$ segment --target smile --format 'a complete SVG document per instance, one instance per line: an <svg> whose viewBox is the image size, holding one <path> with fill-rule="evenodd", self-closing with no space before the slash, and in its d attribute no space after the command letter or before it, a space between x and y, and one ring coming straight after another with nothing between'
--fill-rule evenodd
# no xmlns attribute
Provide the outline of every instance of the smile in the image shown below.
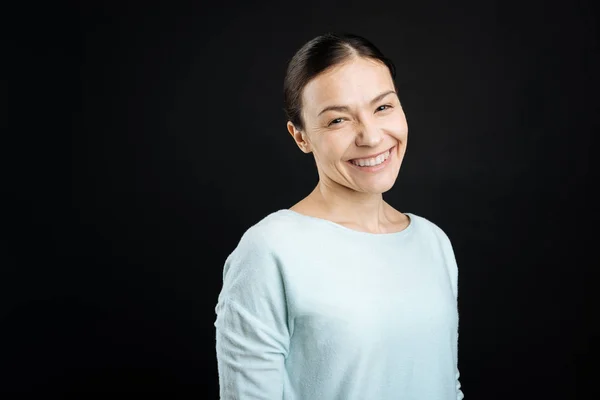
<svg viewBox="0 0 600 400"><path fill-rule="evenodd" d="M387 151L374 158L363 159L351 160L352 163L358 166L373 166L378 165L382 163L388 158L390 154L390 150L387 150Z"/></svg>
<svg viewBox="0 0 600 400"><path fill-rule="evenodd" d="M391 152L394 150L395 146L376 157L364 159L359 159L349 160L348 163L358 169L362 171L369 172L375 172L380 170L386 166L389 162L393 153Z"/></svg>

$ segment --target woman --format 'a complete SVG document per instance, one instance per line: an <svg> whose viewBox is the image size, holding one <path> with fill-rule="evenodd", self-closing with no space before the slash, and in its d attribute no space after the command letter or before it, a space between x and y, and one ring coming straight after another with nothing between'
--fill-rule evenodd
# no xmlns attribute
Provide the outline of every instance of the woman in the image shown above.
<svg viewBox="0 0 600 400"><path fill-rule="evenodd" d="M394 66L372 43L356 35L325 34L306 43L290 61L284 83L285 107L288 119L287 128L300 150L314 156L320 180L312 192L290 208L275 211L247 230L225 263L223 287L216 308L216 346L221 399L283 399L314 400L391 399L438 400L462 399L457 362L458 321L457 302L457 267L450 241L441 229L426 219L411 213L401 213L383 200L382 194L392 188L400 169L407 143L407 122L396 91Z"/></svg>

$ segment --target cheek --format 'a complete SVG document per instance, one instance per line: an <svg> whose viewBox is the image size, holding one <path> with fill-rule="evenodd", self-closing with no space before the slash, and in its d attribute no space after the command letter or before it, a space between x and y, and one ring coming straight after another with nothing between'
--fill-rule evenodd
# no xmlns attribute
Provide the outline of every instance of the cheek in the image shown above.
<svg viewBox="0 0 600 400"><path fill-rule="evenodd" d="M406 137L408 132L408 128L407 121L403 113L399 113L399 115L391 121L390 120L392 127L390 128L392 132L394 132L398 137L402 138Z"/></svg>
<svg viewBox="0 0 600 400"><path fill-rule="evenodd" d="M328 137L322 143L322 149L328 154L328 158L334 162L342 158L352 143L352 136L341 132L328 132Z"/></svg>

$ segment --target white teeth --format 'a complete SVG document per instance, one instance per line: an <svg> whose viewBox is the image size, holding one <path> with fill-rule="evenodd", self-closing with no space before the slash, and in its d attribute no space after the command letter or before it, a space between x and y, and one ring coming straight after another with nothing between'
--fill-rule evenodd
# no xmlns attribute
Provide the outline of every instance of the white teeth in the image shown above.
<svg viewBox="0 0 600 400"><path fill-rule="evenodd" d="M382 163L388 158L390 154L389 150L375 158L368 159L364 160L352 160L351 162L356 165L359 166L374 166L378 165Z"/></svg>

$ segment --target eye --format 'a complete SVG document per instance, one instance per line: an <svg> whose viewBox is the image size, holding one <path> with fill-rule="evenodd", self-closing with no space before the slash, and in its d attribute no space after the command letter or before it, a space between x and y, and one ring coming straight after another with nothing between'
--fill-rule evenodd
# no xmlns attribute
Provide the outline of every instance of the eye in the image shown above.
<svg viewBox="0 0 600 400"><path fill-rule="evenodd" d="M341 123L343 120L343 118L337 118L329 122L328 126L329 126ZM335 122L338 121L340 122Z"/></svg>
<svg viewBox="0 0 600 400"><path fill-rule="evenodd" d="M392 108L392 106L388 104L386 105L382 105L377 108L376 111L384 111L389 108Z"/></svg>

